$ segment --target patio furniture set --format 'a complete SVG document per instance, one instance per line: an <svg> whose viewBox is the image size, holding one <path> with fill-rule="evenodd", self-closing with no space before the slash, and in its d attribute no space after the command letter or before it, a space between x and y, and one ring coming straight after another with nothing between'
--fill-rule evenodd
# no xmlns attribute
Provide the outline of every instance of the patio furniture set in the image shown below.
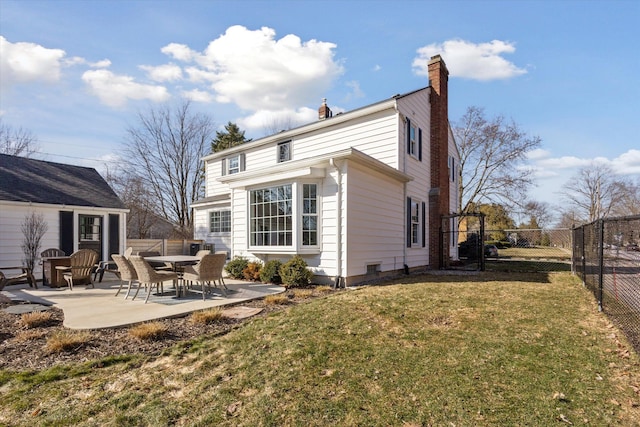
<svg viewBox="0 0 640 427"><path fill-rule="evenodd" d="M138 284L132 299L136 298L142 285L146 291L145 304L153 291L160 294L164 294L164 282L172 281L177 297L190 291L201 292L204 301L213 288L219 288L225 297L227 288L222 275L227 256L225 251L211 254L209 250L198 251L195 256L177 255L161 256L156 252L140 252L136 255L132 254L132 248L128 248L123 255L113 254L112 261L98 263L98 253L89 249L81 249L67 257L59 253L57 249L48 249L42 253L43 265L43 282L55 286L60 285L60 276L72 291L75 284L86 284L92 287L98 275L101 281L105 272L110 272L118 276L120 283L116 296L120 294L125 282L129 283L124 299L127 299L133 286ZM194 285L199 285L199 290Z"/></svg>

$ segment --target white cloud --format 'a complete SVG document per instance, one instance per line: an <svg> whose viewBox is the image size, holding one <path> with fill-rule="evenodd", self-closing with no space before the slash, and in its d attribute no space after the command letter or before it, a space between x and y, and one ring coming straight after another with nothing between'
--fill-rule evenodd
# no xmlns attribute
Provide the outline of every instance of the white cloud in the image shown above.
<svg viewBox="0 0 640 427"><path fill-rule="evenodd" d="M460 77L483 81L512 78L527 73L525 69L519 68L501 56L515 52L515 47L513 43L496 40L486 43L477 44L459 39L453 39L440 44L435 43L422 47L417 50L418 55L414 60L412 64L415 73L419 75L428 75L427 65L431 57L437 54L442 56L452 77Z"/></svg>
<svg viewBox="0 0 640 427"><path fill-rule="evenodd" d="M3 87L17 83L21 83L34 81L55 82L60 79L61 71L63 64L63 59L66 54L64 50L58 49L50 49L33 43L23 42L12 43L2 36L0 36L0 80Z"/></svg>
<svg viewBox="0 0 640 427"><path fill-rule="evenodd" d="M346 102L352 99L356 99L361 98L365 96L363 91L362 90L358 81L349 81L344 84L349 88L350 88L350 92L346 94L345 101Z"/></svg>
<svg viewBox="0 0 640 427"><path fill-rule="evenodd" d="M531 166L534 171L535 176L539 178L546 178L558 176L560 172L564 173L568 172L575 173L578 169L596 164L601 164L611 167L614 173L618 175L627 175L640 174L640 150L631 149L615 158L609 159L605 157L583 158L573 156L551 157L549 152L545 150L539 149L529 153L528 157L531 162Z"/></svg>
<svg viewBox="0 0 640 427"><path fill-rule="evenodd" d="M156 102L162 102L168 100L170 96L166 88L162 86L155 86L136 83L132 77L121 75L117 75L108 70L94 70L86 71L82 76L82 80L88 85L91 92L99 98L101 102L112 107L121 107L130 99L138 100L147 99Z"/></svg>
<svg viewBox="0 0 640 427"><path fill-rule="evenodd" d="M381 70L383 68L379 65L377 64L373 67L372 71L377 72Z"/></svg>
<svg viewBox="0 0 640 427"><path fill-rule="evenodd" d="M306 104L311 99L320 99L336 78L344 72L342 65L334 59L335 44L313 40L302 42L298 36L288 35L276 40L274 30L266 27L253 31L241 26L233 26L228 28L224 34L212 41L204 51L199 53L184 45L173 43L162 48L162 52L178 60L195 64L185 70L191 82L209 82L218 102L233 103L246 110L255 111L269 110L276 111Z"/></svg>
<svg viewBox="0 0 640 427"><path fill-rule="evenodd" d="M611 165L615 173L620 174L640 174L640 150L634 149L630 149L630 150L615 158L611 161Z"/></svg>
<svg viewBox="0 0 640 427"><path fill-rule="evenodd" d="M171 43L163 48L161 48L161 52L183 62L191 62L195 57L199 56L198 52L191 50L187 45L175 43Z"/></svg>
<svg viewBox="0 0 640 427"><path fill-rule="evenodd" d="M187 91L183 91L182 96L187 99L196 102L209 103L213 102L214 98L212 94L198 89Z"/></svg>
<svg viewBox="0 0 640 427"><path fill-rule="evenodd" d="M111 65L111 61L109 59L106 59L92 63L88 64L92 67L95 68L107 68Z"/></svg>
<svg viewBox="0 0 640 427"><path fill-rule="evenodd" d="M162 82L169 81L169 82L183 79L182 78L182 71L180 67L174 64L164 64L166 65L155 66L141 65L140 68L148 73L149 78L155 81Z"/></svg>
<svg viewBox="0 0 640 427"><path fill-rule="evenodd" d="M259 110L249 116L237 120L238 125L243 129L252 130L265 130L270 133L288 129L317 120L318 114L317 110L305 107L296 110L292 109L268 110Z"/></svg>

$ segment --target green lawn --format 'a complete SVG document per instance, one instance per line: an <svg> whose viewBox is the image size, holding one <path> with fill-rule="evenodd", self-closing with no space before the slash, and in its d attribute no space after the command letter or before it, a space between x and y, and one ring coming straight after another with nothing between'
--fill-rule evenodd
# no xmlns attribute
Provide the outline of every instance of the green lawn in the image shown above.
<svg viewBox="0 0 640 427"><path fill-rule="evenodd" d="M640 368L637 356L597 308L592 295L568 273L514 275L485 273L478 275L412 277L384 286L373 286L339 292L254 319L222 337L203 338L174 348L161 357L127 356L79 366L61 367L42 372L0 372L0 425L157 426L486 426L639 425Z"/></svg>

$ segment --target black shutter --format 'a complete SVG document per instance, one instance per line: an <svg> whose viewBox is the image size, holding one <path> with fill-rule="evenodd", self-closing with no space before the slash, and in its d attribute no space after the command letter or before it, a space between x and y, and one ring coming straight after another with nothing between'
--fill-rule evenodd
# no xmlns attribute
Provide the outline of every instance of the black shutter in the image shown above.
<svg viewBox="0 0 640 427"><path fill-rule="evenodd" d="M411 154L411 120L407 118L406 138L407 152L409 154Z"/></svg>
<svg viewBox="0 0 640 427"><path fill-rule="evenodd" d="M422 130L420 129L418 129L418 145L419 143L418 150L418 158L421 162L422 160Z"/></svg>
<svg viewBox="0 0 640 427"><path fill-rule="evenodd" d="M407 200L407 228L406 241L406 245L407 247L411 247L412 235L412 229L411 224L412 226L411 217L411 206L412 202L410 197L408 197Z"/></svg>
<svg viewBox="0 0 640 427"><path fill-rule="evenodd" d="M119 223L120 215L116 214L109 214L108 222L109 224L108 249L108 259L111 259L111 254L119 254L119 238L120 234Z"/></svg>
<svg viewBox="0 0 640 427"><path fill-rule="evenodd" d="M74 216L72 211L60 211L60 216L59 239L60 244L59 247L67 255L71 255L74 251L74 227L73 222Z"/></svg>
<svg viewBox="0 0 640 427"><path fill-rule="evenodd" d="M422 247L426 247L426 203L422 202L421 209L422 207Z"/></svg>

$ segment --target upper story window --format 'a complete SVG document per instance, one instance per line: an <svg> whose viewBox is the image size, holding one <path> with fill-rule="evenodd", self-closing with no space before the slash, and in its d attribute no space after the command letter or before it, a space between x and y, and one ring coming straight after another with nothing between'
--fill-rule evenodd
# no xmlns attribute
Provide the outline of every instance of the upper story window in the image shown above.
<svg viewBox="0 0 640 427"><path fill-rule="evenodd" d="M411 124L409 128L409 152L412 156L416 157L418 153L417 131L417 129L415 125Z"/></svg>
<svg viewBox="0 0 640 427"><path fill-rule="evenodd" d="M221 175L233 174L241 172L245 170L245 154L241 153L222 159L222 168Z"/></svg>
<svg viewBox="0 0 640 427"><path fill-rule="evenodd" d="M240 160L239 155L231 157L228 160L228 174L232 174L240 172Z"/></svg>
<svg viewBox="0 0 640 427"><path fill-rule="evenodd" d="M210 232L215 233L229 233L231 230L231 214L230 210L221 210L219 211L212 211L210 214Z"/></svg>
<svg viewBox="0 0 640 427"><path fill-rule="evenodd" d="M278 163L287 161L291 160L291 141L285 141L287 142L282 142L277 145Z"/></svg>
<svg viewBox="0 0 640 427"><path fill-rule="evenodd" d="M450 180L455 183L457 174L456 167L455 159L453 156L449 156L448 159L448 163Z"/></svg>
<svg viewBox="0 0 640 427"><path fill-rule="evenodd" d="M408 118L406 124L407 125L406 132L407 153L422 162L422 130L413 123Z"/></svg>

